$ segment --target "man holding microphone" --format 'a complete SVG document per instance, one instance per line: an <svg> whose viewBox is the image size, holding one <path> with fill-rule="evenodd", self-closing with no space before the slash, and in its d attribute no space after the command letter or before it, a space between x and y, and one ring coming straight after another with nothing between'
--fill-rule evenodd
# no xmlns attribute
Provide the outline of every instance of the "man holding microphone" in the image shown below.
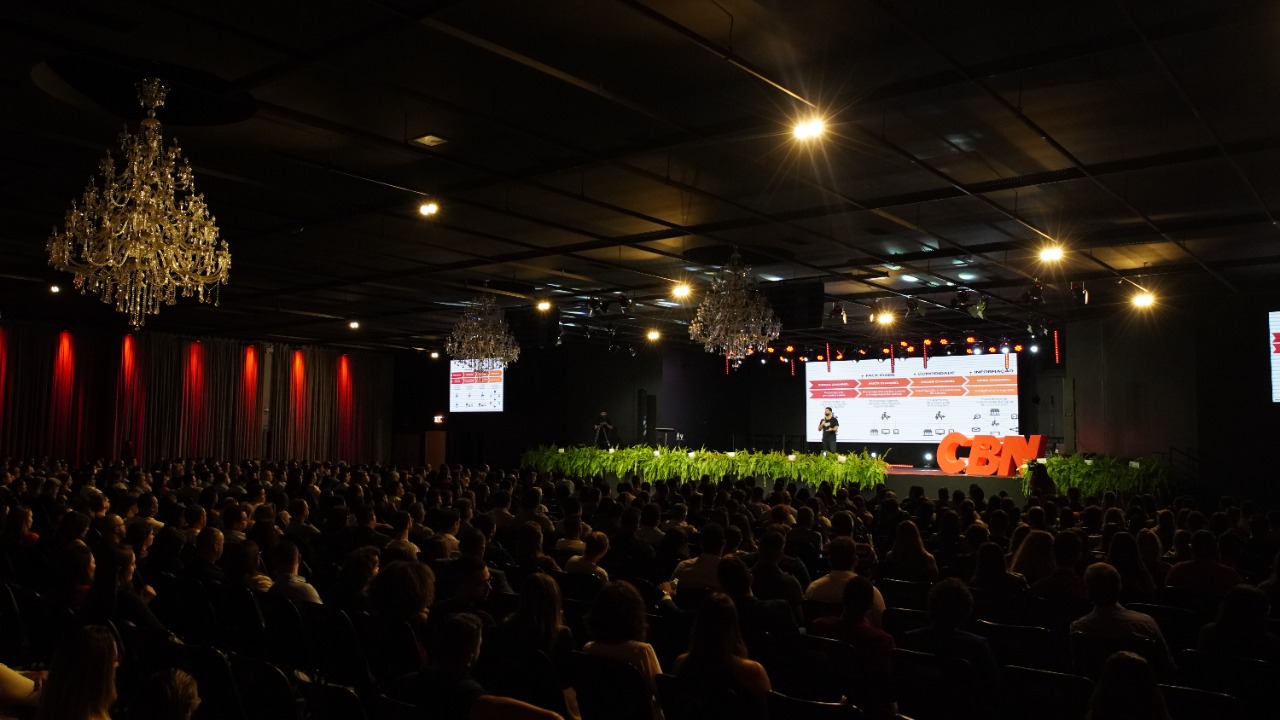
<svg viewBox="0 0 1280 720"><path fill-rule="evenodd" d="M833 414L831 407L825 407L824 416L820 421L818 425L818 429L822 434L822 449L823 453L831 453L833 454L837 452L836 444L837 434L839 427L839 421Z"/></svg>

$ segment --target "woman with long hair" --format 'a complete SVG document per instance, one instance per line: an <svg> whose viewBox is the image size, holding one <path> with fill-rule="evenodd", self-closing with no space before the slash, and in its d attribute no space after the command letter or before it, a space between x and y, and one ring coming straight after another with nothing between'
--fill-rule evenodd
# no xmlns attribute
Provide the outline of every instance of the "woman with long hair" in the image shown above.
<svg viewBox="0 0 1280 720"><path fill-rule="evenodd" d="M647 626L644 600L633 585L624 581L613 581L605 585L596 596L587 618L588 629L592 639L584 647L585 653L628 662L636 668L652 685L662 669L654 650L645 640Z"/></svg>
<svg viewBox="0 0 1280 720"><path fill-rule="evenodd" d="M1012 594L1020 594L1028 589L1026 577L1008 570L1003 549L995 543L987 542L980 546L977 553L973 574L968 583L970 588Z"/></svg>
<svg viewBox="0 0 1280 720"><path fill-rule="evenodd" d="M1054 537L1051 533L1041 530L1032 530L1018 547L1010 567L1011 571L1022 575L1028 583L1032 584L1052 574L1056 567L1053 552Z"/></svg>
<svg viewBox="0 0 1280 720"><path fill-rule="evenodd" d="M261 571L261 554L257 542L247 540L242 542L226 545L223 557L225 576L225 586L237 588L246 587L252 590L264 592L272 586L272 580Z"/></svg>
<svg viewBox="0 0 1280 720"><path fill-rule="evenodd" d="M1117 569L1121 577L1121 601L1145 603L1154 599L1156 586L1150 572L1142 561L1137 540L1133 534L1122 531L1112 536L1105 561Z"/></svg>
<svg viewBox="0 0 1280 720"><path fill-rule="evenodd" d="M90 625L73 634L69 641L63 645L55 657L41 691L39 703L34 720L110 720L110 710L116 699L115 679L119 656L113 634L106 627Z"/></svg>
<svg viewBox="0 0 1280 720"><path fill-rule="evenodd" d="M748 700L763 701L772 690L768 675L762 665L750 659L739 628L737 610L732 600L726 594L715 592L705 599L698 609L693 627L689 650L676 659L676 675L709 685L727 688L738 693Z"/></svg>
<svg viewBox="0 0 1280 720"><path fill-rule="evenodd" d="M1139 655L1129 652L1117 652L1106 661L1091 698L1086 716L1087 720L1169 720L1169 714L1162 694L1157 684L1154 671L1148 662Z"/></svg>
<svg viewBox="0 0 1280 720"><path fill-rule="evenodd" d="M898 523L893 544L880 566L880 575L885 578L912 581L936 581L938 577L938 568L935 558L926 549L917 525L912 520L905 520Z"/></svg>
<svg viewBox="0 0 1280 720"><path fill-rule="evenodd" d="M1172 566L1163 559L1164 549L1159 535L1155 530L1148 528L1140 530L1137 537L1140 557L1151 576L1156 588L1164 587L1165 579Z"/></svg>
<svg viewBox="0 0 1280 720"><path fill-rule="evenodd" d="M505 638L521 647L540 650L549 656L557 668L564 670L569 668L575 645L572 631L564 622L561 597L559 586L551 576L539 573L528 577L521 586L515 611L504 621L500 631ZM569 672L561 672L562 679L567 687L570 680Z"/></svg>
<svg viewBox="0 0 1280 720"><path fill-rule="evenodd" d="M1241 584L1229 589L1222 600L1216 620L1201 628L1198 640L1198 650L1207 653L1253 658L1270 662L1280 661L1280 638L1272 632L1268 622L1269 601L1264 591L1254 586Z"/></svg>
<svg viewBox="0 0 1280 720"><path fill-rule="evenodd" d="M86 610L94 620L108 620L119 626L128 623L149 634L168 636L168 631L149 609L143 599L135 592L133 580L137 567L133 549L126 545L101 550L102 563L96 570Z"/></svg>

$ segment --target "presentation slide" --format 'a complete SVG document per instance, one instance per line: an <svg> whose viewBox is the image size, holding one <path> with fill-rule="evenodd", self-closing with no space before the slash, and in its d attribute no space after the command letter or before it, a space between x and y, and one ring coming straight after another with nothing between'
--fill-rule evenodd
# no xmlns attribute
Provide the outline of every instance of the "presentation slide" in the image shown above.
<svg viewBox="0 0 1280 720"><path fill-rule="evenodd" d="M462 361L452 360L450 366L450 379L449 408L450 412L499 412L503 411L504 370L473 371Z"/></svg>
<svg viewBox="0 0 1280 720"><path fill-rule="evenodd" d="M1272 384L1272 402L1280 402L1280 311L1269 312L1271 384Z"/></svg>
<svg viewBox="0 0 1280 720"><path fill-rule="evenodd" d="M839 422L838 443L936 442L952 430L967 435L983 434L996 436L1019 435L1017 355L995 354L929 357L927 370L920 356L897 360L893 372L888 361L837 361L829 363L815 362L806 363L806 417L808 442L821 442L818 426L825 407L831 407Z"/></svg>

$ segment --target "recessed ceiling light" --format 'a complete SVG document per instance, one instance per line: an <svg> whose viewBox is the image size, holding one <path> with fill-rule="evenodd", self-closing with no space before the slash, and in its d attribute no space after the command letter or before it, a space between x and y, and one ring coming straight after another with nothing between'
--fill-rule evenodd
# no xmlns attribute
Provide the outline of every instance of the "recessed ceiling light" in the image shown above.
<svg viewBox="0 0 1280 720"><path fill-rule="evenodd" d="M648 340L653 341L659 340L661 336L660 332L656 329L652 329L647 332L646 336Z"/></svg>
<svg viewBox="0 0 1280 720"><path fill-rule="evenodd" d="M359 329L360 325L359 321L353 320L348 323L350 329Z"/></svg>
<svg viewBox="0 0 1280 720"><path fill-rule="evenodd" d="M820 137L825 131L825 122L820 118L810 118L796 124L793 129L793 135L796 140L811 140Z"/></svg>
<svg viewBox="0 0 1280 720"><path fill-rule="evenodd" d="M539 301L536 305L537 310L542 311L548 311L551 309L552 305L550 301L545 299Z"/></svg>
<svg viewBox="0 0 1280 720"><path fill-rule="evenodd" d="M974 280L977 276L971 273L959 273L957 277L961 280L968 281Z"/></svg>
<svg viewBox="0 0 1280 720"><path fill-rule="evenodd" d="M436 215L439 211L439 204L433 201L428 201L422 203L419 207L420 214L424 216L431 216Z"/></svg>
<svg viewBox="0 0 1280 720"><path fill-rule="evenodd" d="M432 134L429 134L414 138L410 142L428 147L436 147L449 141L445 138Z"/></svg>
<svg viewBox="0 0 1280 720"><path fill-rule="evenodd" d="M908 282L918 282L919 278L913 275L901 275L901 279Z"/></svg>
<svg viewBox="0 0 1280 720"><path fill-rule="evenodd" d="M60 293L60 286L56 285L51 285L49 289L51 293Z"/></svg>

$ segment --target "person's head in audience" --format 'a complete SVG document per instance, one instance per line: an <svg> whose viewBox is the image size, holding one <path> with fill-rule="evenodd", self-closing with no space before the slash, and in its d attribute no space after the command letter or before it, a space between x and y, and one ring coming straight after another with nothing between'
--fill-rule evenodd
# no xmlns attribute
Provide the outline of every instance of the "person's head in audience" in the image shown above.
<svg viewBox="0 0 1280 720"><path fill-rule="evenodd" d="M558 584L550 576L543 573L533 573L521 585L516 609L506 624L533 646L549 653L555 646L564 626L561 596Z"/></svg>
<svg viewBox="0 0 1280 720"><path fill-rule="evenodd" d="M123 518L111 513L100 516L94 517L91 522L93 528L107 545L115 545L125 542L126 528Z"/></svg>
<svg viewBox="0 0 1280 720"><path fill-rule="evenodd" d="M931 625L935 628L948 631L957 629L967 621L973 609L973 598L971 592L959 578L948 578L935 584L930 590L927 597L927 612Z"/></svg>
<svg viewBox="0 0 1280 720"><path fill-rule="evenodd" d="M207 525L198 534L196 540L196 556L208 564L217 564L224 551L224 536L221 530Z"/></svg>
<svg viewBox="0 0 1280 720"><path fill-rule="evenodd" d="M720 681L723 685L729 679L734 658L747 658L747 650L739 628L738 613L732 599L724 593L714 592L702 601L696 612L688 651L677 661L676 674L682 677L690 677L701 680Z"/></svg>
<svg viewBox="0 0 1280 720"><path fill-rule="evenodd" d="M60 547L79 542L83 542L90 527L91 522L88 515L76 511L72 511L64 514L59 521L55 533L55 539Z"/></svg>
<svg viewBox="0 0 1280 720"><path fill-rule="evenodd" d="M845 584L842 594L842 617L847 621L856 623L862 621L873 605L875 589L870 579L863 576L858 576L851 579Z"/></svg>
<svg viewBox="0 0 1280 720"><path fill-rule="evenodd" d="M661 507L656 503L648 503L641 509L640 524L648 528L656 528L659 524L661 520Z"/></svg>
<svg viewBox="0 0 1280 720"><path fill-rule="evenodd" d="M564 529L563 538L576 540L581 539L583 527L582 518L578 515L568 515L564 517L563 525Z"/></svg>
<svg viewBox="0 0 1280 720"><path fill-rule="evenodd" d="M1054 536L1047 531L1039 530L1033 530L1027 534L1014 555L1010 570L1022 574L1031 582L1045 577L1052 573L1055 567L1053 550Z"/></svg>
<svg viewBox="0 0 1280 720"><path fill-rule="evenodd" d="M435 577L430 567L422 563L401 561L391 563L380 570L370 583L369 592L370 603L374 611L385 620L419 623L427 619L430 607L434 602Z"/></svg>
<svg viewBox="0 0 1280 720"><path fill-rule="evenodd" d="M584 550L583 554L587 561L598 564L608 552L610 547L608 536L602 532L596 531L587 534L584 540Z"/></svg>
<svg viewBox="0 0 1280 720"><path fill-rule="evenodd" d="M544 539L542 528L537 522L527 521L516 528L513 552L514 558L519 565L534 565L543 557L544 553L543 545Z"/></svg>
<svg viewBox="0 0 1280 720"><path fill-rule="evenodd" d="M1192 533L1184 529L1179 529L1174 533L1173 540L1173 551L1174 555L1173 562L1180 562L1192 559Z"/></svg>
<svg viewBox="0 0 1280 720"><path fill-rule="evenodd" d="M613 645L633 641L644 641L647 627L644 602L640 594L632 584L624 581L612 581L604 585L595 598L587 617L588 630L593 641L609 645Z"/></svg>
<svg viewBox="0 0 1280 720"><path fill-rule="evenodd" d="M232 531L244 532L248 526L249 518L244 508L240 506L236 506L225 511L223 515L223 520L224 530L229 532Z"/></svg>
<svg viewBox="0 0 1280 720"><path fill-rule="evenodd" d="M857 560L855 541L850 537L841 536L831 540L827 553L828 562L832 571L848 572L854 570Z"/></svg>
<svg viewBox="0 0 1280 720"><path fill-rule="evenodd" d="M1229 589L1223 597L1215 621L1216 628L1221 633L1237 637L1253 636L1258 637L1265 636L1269 631L1267 616L1271 607L1265 592L1254 585L1240 584Z"/></svg>
<svg viewBox="0 0 1280 720"><path fill-rule="evenodd" d="M708 524L703 527L699 535L700 553L706 555L713 555L718 556L723 553L725 546L725 529L723 525L714 522Z"/></svg>
<svg viewBox="0 0 1280 720"><path fill-rule="evenodd" d="M115 684L116 668L119 658L114 636L109 629L98 625L89 625L73 631L55 655L47 677L42 687L35 720L109 720L111 707L116 699L117 690Z"/></svg>
<svg viewBox="0 0 1280 720"><path fill-rule="evenodd" d="M1192 558L1198 561L1216 561L1218 557L1218 540L1209 530L1198 530L1192 534L1190 547Z"/></svg>
<svg viewBox="0 0 1280 720"><path fill-rule="evenodd" d="M1144 658L1137 654L1129 652L1117 652L1108 658L1103 667L1090 700L1086 718L1090 720L1168 720L1169 716L1163 696L1157 684L1154 670Z"/></svg>
<svg viewBox="0 0 1280 720"><path fill-rule="evenodd" d="M681 527L670 527L657 545L656 554L657 558L683 560L689 558L688 535Z"/></svg>
<svg viewBox="0 0 1280 720"><path fill-rule="evenodd" d="M890 553L895 561L902 562L919 562L930 556L925 548L921 534L916 523L910 520L905 520L898 523L895 533L895 538Z"/></svg>
<svg viewBox="0 0 1280 720"><path fill-rule="evenodd" d="M185 507L183 511L183 522L185 527L189 529L194 533L201 531L207 525L207 513L205 509L196 503Z"/></svg>
<svg viewBox="0 0 1280 720"><path fill-rule="evenodd" d="M361 592L367 592L369 585L378 573L380 566L380 554L377 548L372 546L366 546L351 551L344 560L340 568L337 581L344 586L357 589Z"/></svg>
<svg viewBox="0 0 1280 720"><path fill-rule="evenodd" d="M138 689L135 699L130 705L129 720L190 720L201 702L198 691L198 684L192 676L180 669L170 668L156 673L145 680Z"/></svg>
<svg viewBox="0 0 1280 720"><path fill-rule="evenodd" d="M482 643L483 622L475 615L468 613L454 613L445 618L432 633L429 653L432 667L437 670L458 677L466 676L479 657Z"/></svg>
<svg viewBox="0 0 1280 720"><path fill-rule="evenodd" d="M250 586L253 577L259 574L259 568L261 564L261 554L260 549L256 542L250 540L240 543L235 543L229 546L226 550L223 562L226 584L234 586Z"/></svg>
<svg viewBox="0 0 1280 720"><path fill-rule="evenodd" d="M746 564L740 557L729 557L721 560L717 565L716 572L717 578L724 593L730 597L736 599L747 597L751 595L752 576Z"/></svg>
<svg viewBox="0 0 1280 720"><path fill-rule="evenodd" d="M391 511L389 518L389 523L391 530L391 535L395 540L406 541L409 533L413 526L412 516L407 511L401 510Z"/></svg>
<svg viewBox="0 0 1280 720"><path fill-rule="evenodd" d="M985 588L1000 587L1000 583L1005 582L1008 571L1004 550L997 544L988 542L983 544L978 548L974 570L970 585Z"/></svg>
<svg viewBox="0 0 1280 720"><path fill-rule="evenodd" d="M149 550L155 539L155 528L147 522L137 522L129 525L124 534L124 543L133 549L137 558L142 561L148 556Z"/></svg>
<svg viewBox="0 0 1280 720"><path fill-rule="evenodd" d="M1115 606L1119 601L1121 590L1121 577L1118 571L1108 563L1095 563L1087 568L1084 575L1084 583L1089 600L1096 608L1109 608Z"/></svg>
<svg viewBox="0 0 1280 720"><path fill-rule="evenodd" d="M286 578L298 574L301 562L301 556L298 546L290 541L281 541L273 550L273 564L274 572L277 577Z"/></svg>
<svg viewBox="0 0 1280 720"><path fill-rule="evenodd" d="M489 569L482 559L477 557L468 555L458 557L455 561L454 569L459 580L456 591L457 597L476 604L481 604L487 601L491 591L491 574Z"/></svg>
<svg viewBox="0 0 1280 720"><path fill-rule="evenodd" d="M472 526L460 531L458 536L459 544L459 554L473 556L483 559L485 555L487 544L485 533L477 527ZM478 515L477 520L485 515Z"/></svg>

